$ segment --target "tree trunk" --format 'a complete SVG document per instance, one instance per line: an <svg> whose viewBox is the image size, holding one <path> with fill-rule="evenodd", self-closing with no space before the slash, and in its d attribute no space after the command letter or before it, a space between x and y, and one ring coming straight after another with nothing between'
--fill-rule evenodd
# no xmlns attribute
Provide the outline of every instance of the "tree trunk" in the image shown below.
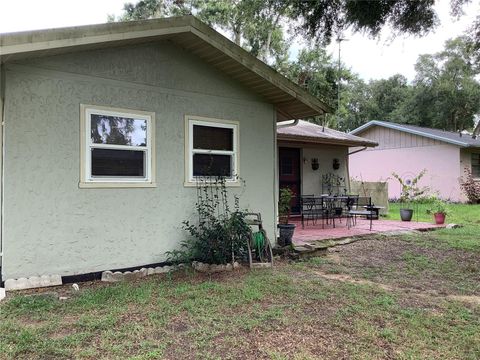
<svg viewBox="0 0 480 360"><path fill-rule="evenodd" d="M241 46L241 34L240 25L239 27L238 25L233 28L234 38L234 42L239 46Z"/></svg>
<svg viewBox="0 0 480 360"><path fill-rule="evenodd" d="M263 47L263 50L261 54L261 58L265 63L270 52L271 40L273 32L278 24L278 23L280 19L280 14L278 14L275 19L275 20L272 25L272 26L269 31L267 37L267 39Z"/></svg>

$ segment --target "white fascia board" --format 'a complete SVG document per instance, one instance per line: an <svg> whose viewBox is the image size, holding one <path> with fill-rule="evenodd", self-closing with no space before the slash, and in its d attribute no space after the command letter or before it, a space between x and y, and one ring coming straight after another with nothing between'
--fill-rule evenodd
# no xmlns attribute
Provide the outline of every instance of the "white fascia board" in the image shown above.
<svg viewBox="0 0 480 360"><path fill-rule="evenodd" d="M356 135L371 127L376 125L404 132L437 140L455 145L462 147L469 147L469 144L460 141L456 141L451 139L423 132L418 130L408 129L398 125L386 122L379 121L373 120L349 132L349 134Z"/></svg>

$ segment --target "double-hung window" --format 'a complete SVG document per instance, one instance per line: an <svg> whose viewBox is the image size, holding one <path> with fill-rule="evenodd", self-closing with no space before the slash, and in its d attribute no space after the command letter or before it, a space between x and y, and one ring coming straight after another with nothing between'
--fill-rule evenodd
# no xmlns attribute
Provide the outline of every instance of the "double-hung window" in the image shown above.
<svg viewBox="0 0 480 360"><path fill-rule="evenodd" d="M192 185L199 179L223 177L227 184L238 184L239 167L238 166L238 140L239 124L235 121L213 119L188 116L186 118L186 185Z"/></svg>
<svg viewBox="0 0 480 360"><path fill-rule="evenodd" d="M95 106L81 105L81 176L80 187L146 187L155 186L154 167L154 113L132 110L117 109Z"/></svg>
<svg viewBox="0 0 480 360"><path fill-rule="evenodd" d="M480 153L472 153L471 156L471 165L472 177L477 179L480 178Z"/></svg>

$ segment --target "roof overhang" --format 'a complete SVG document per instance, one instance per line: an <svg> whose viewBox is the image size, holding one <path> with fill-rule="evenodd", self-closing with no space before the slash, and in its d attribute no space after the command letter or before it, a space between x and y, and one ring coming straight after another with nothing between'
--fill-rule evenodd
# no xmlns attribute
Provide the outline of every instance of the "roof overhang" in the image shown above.
<svg viewBox="0 0 480 360"><path fill-rule="evenodd" d="M373 120L351 131L350 134L354 135L358 135L370 128L374 126L380 126L408 133L415 135L421 136L448 143L461 147L477 147L467 143L443 137L428 133L413 129L409 129L393 123L386 122L375 120Z"/></svg>
<svg viewBox="0 0 480 360"><path fill-rule="evenodd" d="M277 133L277 142L283 142L314 145L312 144L321 145L333 145L351 147L373 147L378 146L378 143L371 141L359 141L336 139L326 139L322 138L305 136L286 134L281 134Z"/></svg>
<svg viewBox="0 0 480 360"><path fill-rule="evenodd" d="M216 31L192 16L113 23L5 34L0 34L0 63L36 57L49 56L69 52L89 50L168 40L179 45L261 96L265 101L274 105L277 111L277 121L309 117L331 112L331 108L296 84L292 82L264 63Z"/></svg>

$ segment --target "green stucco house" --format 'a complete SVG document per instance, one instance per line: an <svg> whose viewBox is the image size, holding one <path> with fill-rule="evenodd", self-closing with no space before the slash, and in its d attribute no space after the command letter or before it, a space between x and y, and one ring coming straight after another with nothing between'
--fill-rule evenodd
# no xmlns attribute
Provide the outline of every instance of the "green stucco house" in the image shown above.
<svg viewBox="0 0 480 360"><path fill-rule="evenodd" d="M196 198L195 178L202 175L203 164L209 163L216 172L226 175L233 192L240 189L234 175L239 175L247 183L241 205L262 213L270 238L276 238L276 199L278 190L276 128L277 122L317 115L329 111L327 106L215 31L193 17L185 17L4 34L0 35L0 91L2 155L1 160L1 280L46 275L67 276L147 265L165 261L165 252L176 248L185 235L181 228L181 221L193 215Z"/></svg>

